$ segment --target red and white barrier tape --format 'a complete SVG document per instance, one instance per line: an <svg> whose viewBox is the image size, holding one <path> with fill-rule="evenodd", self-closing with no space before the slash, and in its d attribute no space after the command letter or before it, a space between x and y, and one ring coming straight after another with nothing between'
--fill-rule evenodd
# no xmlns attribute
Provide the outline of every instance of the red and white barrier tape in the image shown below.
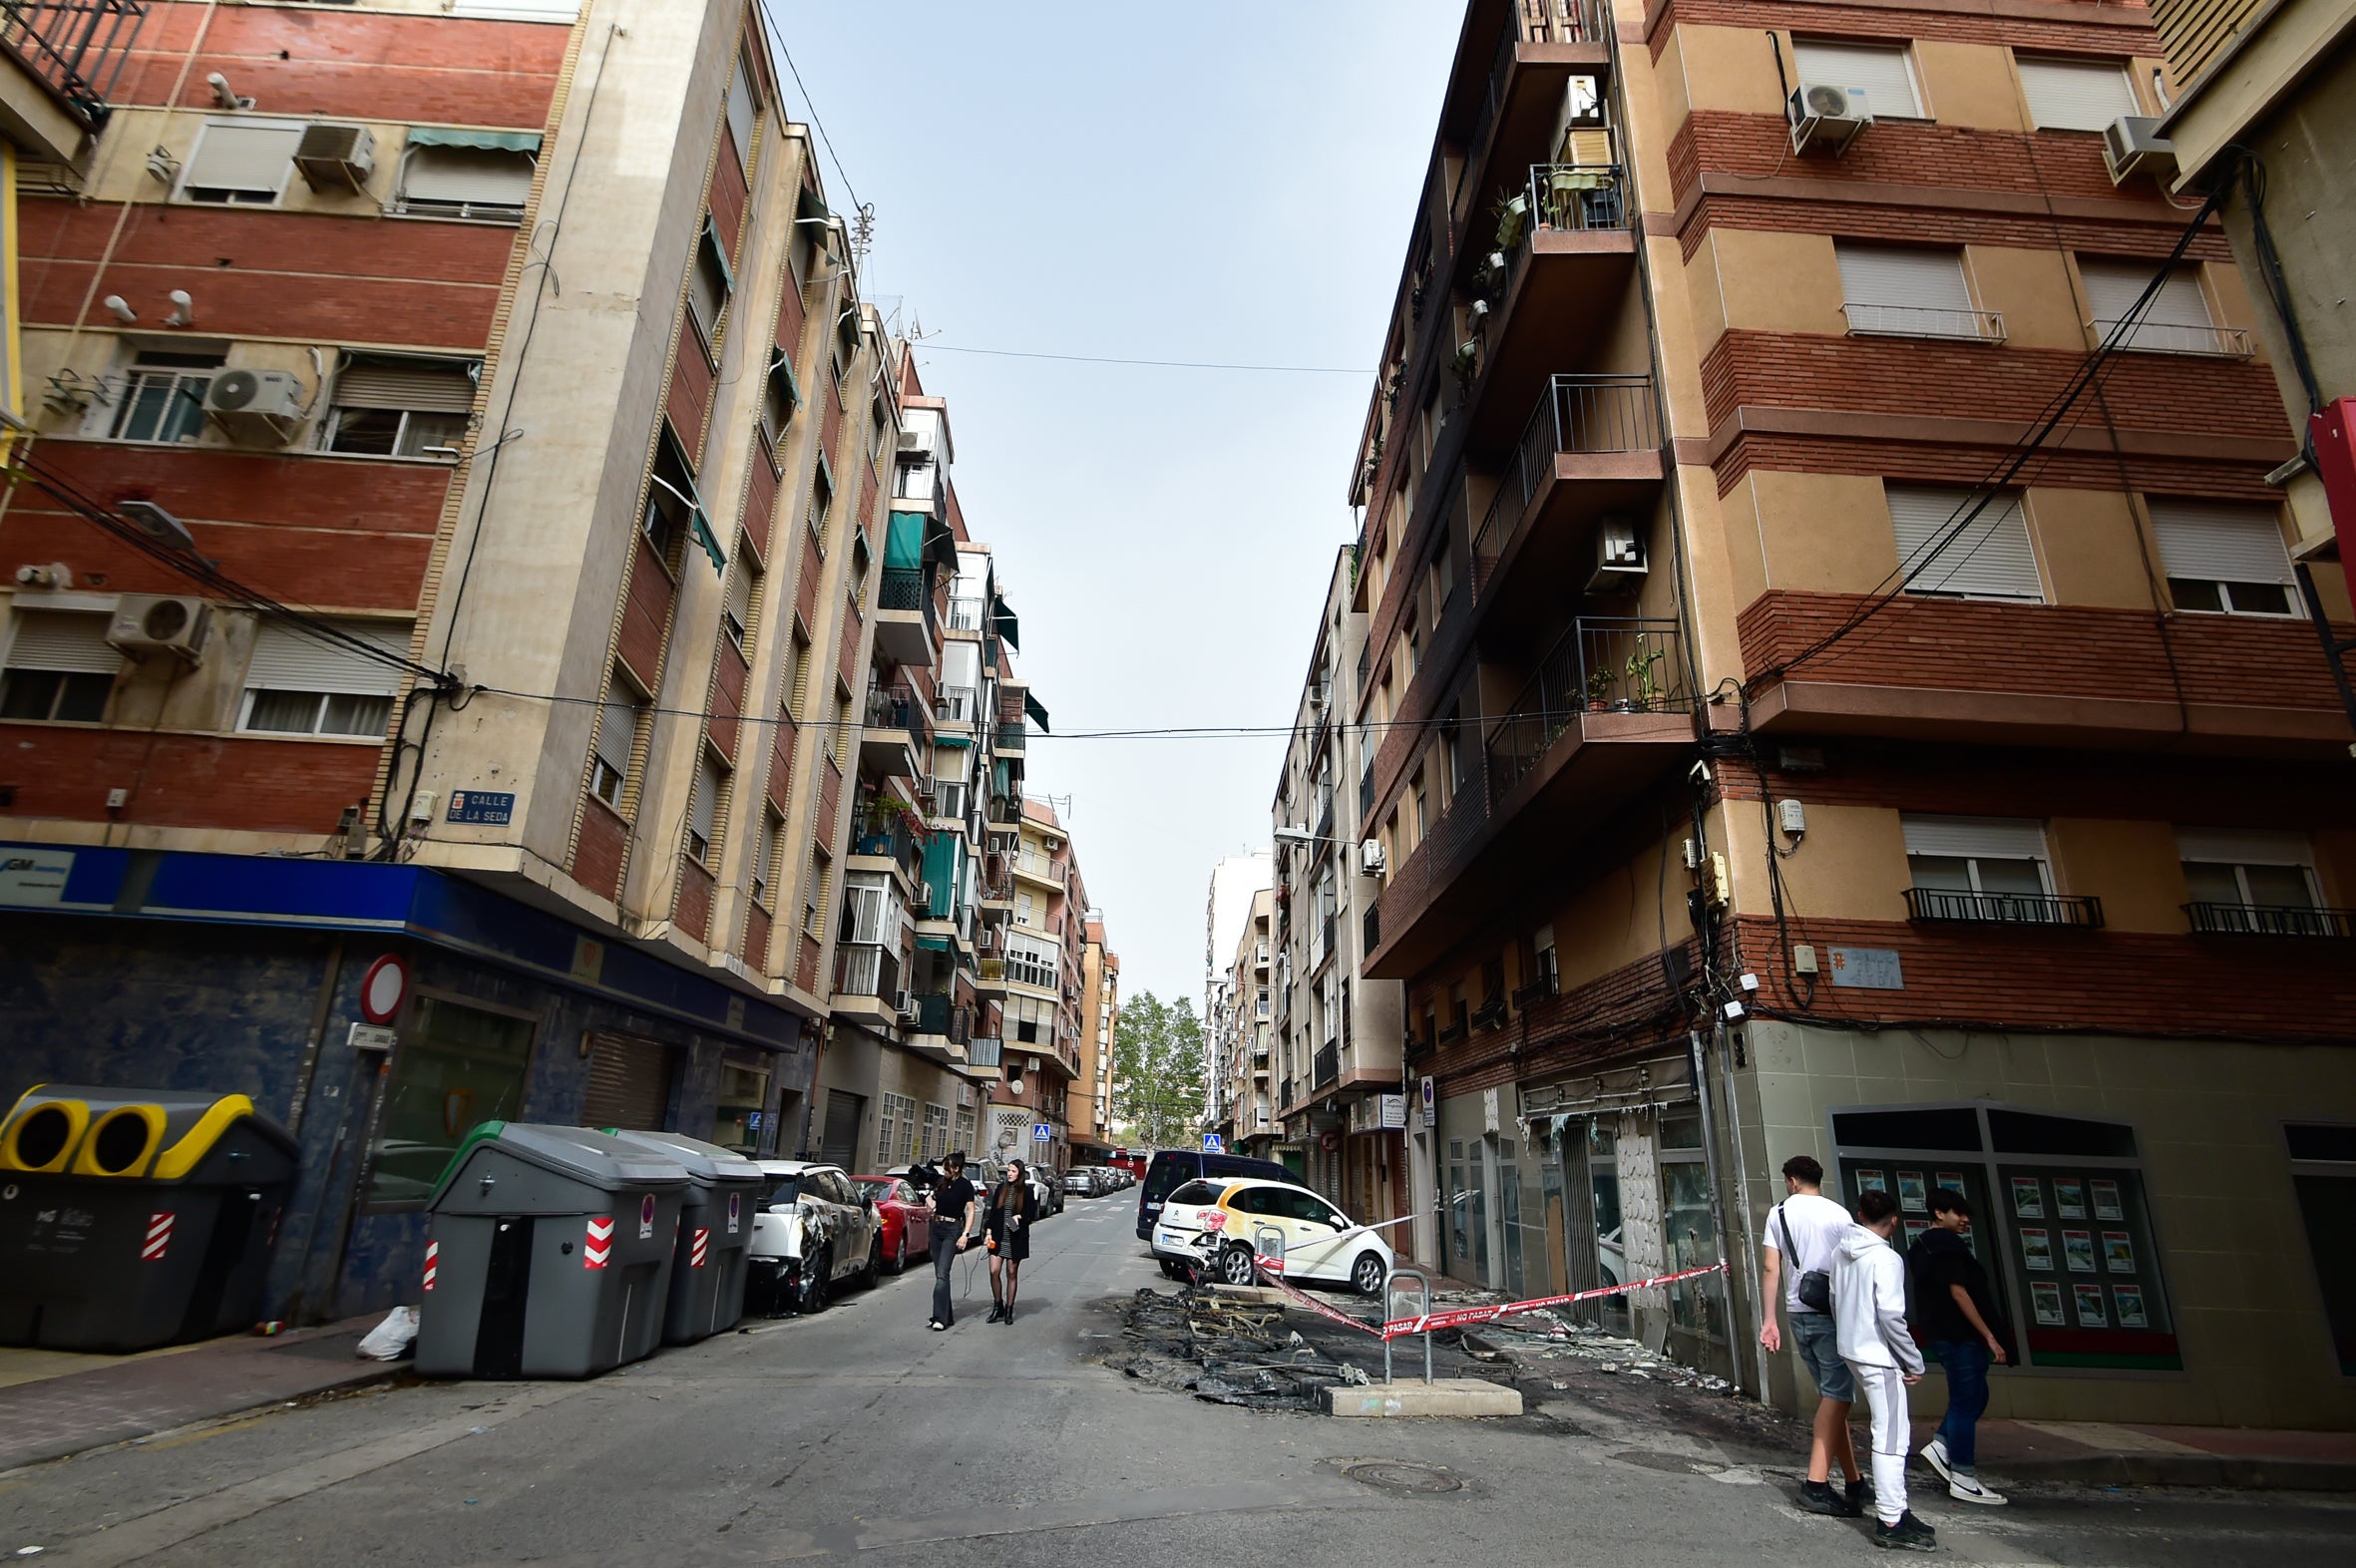
<svg viewBox="0 0 2356 1568"><path fill-rule="evenodd" d="M1270 1267L1271 1260L1254 1253L1253 1260L1256 1270L1266 1282L1291 1300L1332 1321L1377 1338L1384 1337L1381 1330L1314 1299L1287 1283L1278 1271Z"/></svg>
<svg viewBox="0 0 2356 1568"><path fill-rule="evenodd" d="M1618 1285L1492 1306L1459 1309L1386 1322L1380 1332L1385 1340L1496 1320L1501 1318L1689 1280L1722 1272L1727 1265L1720 1263Z"/></svg>

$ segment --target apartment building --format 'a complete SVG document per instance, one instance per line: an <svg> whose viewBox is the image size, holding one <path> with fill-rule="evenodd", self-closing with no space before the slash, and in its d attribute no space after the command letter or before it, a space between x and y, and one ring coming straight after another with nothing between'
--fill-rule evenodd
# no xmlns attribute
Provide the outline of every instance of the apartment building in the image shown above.
<svg viewBox="0 0 2356 1568"><path fill-rule="evenodd" d="M1958 1186L1978 1205L1977 1243L2023 1336L2025 1373L2000 1380L2000 1414L2349 1425L2346 1205L2321 1196L2356 1117L2351 1031L2356 839L2346 824L2348 723L2293 583L2291 522L2269 477L2295 455L2228 238L2144 175L2106 167L2106 130L2159 109L2160 40L2143 6L2031 0L1970 12L1918 0L1840 6L1725 0L1477 0L1468 7L1353 478L1367 520L1350 606L1368 617L1369 659L1335 698L1376 744L1363 830L1382 852L1361 974L1403 983L1414 1206L1444 1215L1424 1261L1519 1296L1728 1260L1732 1274L1619 1298L1595 1312L1792 1406L1805 1385L1788 1359L1757 1352L1759 1237L1789 1154L1820 1158L1842 1196L1889 1189L1918 1228L1931 1187ZM2348 635L2344 585L2318 581L2330 619Z"/></svg>
<svg viewBox="0 0 2356 1568"><path fill-rule="evenodd" d="M1119 957L1108 947L1104 922L1091 910L1083 921L1082 982L1079 1021L1079 1079L1067 1104L1067 1127L1071 1164L1100 1166L1108 1162L1114 1146L1110 1135L1112 1098L1117 1080L1114 1045L1120 1009Z"/></svg>
<svg viewBox="0 0 2356 1568"><path fill-rule="evenodd" d="M982 960L981 984L1001 1008L1001 1069L991 1085L982 1152L992 1160L1021 1157L1060 1171L1071 1163L1070 1102L1075 1092L1085 1098L1081 1059L1082 1005L1087 946L1086 894L1070 835L1050 805L1028 798L1013 808L997 889L1007 912L996 948Z"/></svg>
<svg viewBox="0 0 2356 1568"><path fill-rule="evenodd" d="M1206 1097L1213 1109L1204 1129L1221 1137L1223 1147L1262 1157L1275 1157L1269 1152L1280 1133L1271 1087L1274 996L1272 940L1276 903L1275 889L1263 887L1252 895L1230 960L1215 985L1213 1009L1204 1029Z"/></svg>
<svg viewBox="0 0 2356 1568"><path fill-rule="evenodd" d="M1369 918L1379 889L1380 845L1370 855L1365 826L1380 734L1351 720L1347 690L1368 668L1367 613L1355 605L1357 553L1344 548L1335 561L1272 809L1275 878L1273 1094L1280 1123L1276 1155L1359 1220L1391 1219L1408 1214L1401 1051L1401 992L1397 980L1363 976Z"/></svg>
<svg viewBox="0 0 2356 1568"><path fill-rule="evenodd" d="M0 586L1 991L8 996L7 1077L241 1092L298 1131L305 1164L271 1277L272 1316L341 1317L407 1296L423 1251L425 1202L455 1142L486 1117L669 1128L767 1154L818 1145L811 1092L836 970L834 950L867 748L859 706L878 639L877 570L896 542L893 462L904 414L881 321L860 297L850 227L831 210L803 129L782 119L761 9L738 0L364 0L353 4L158 3L40 10L133 19L91 148L17 186L18 344L31 437L0 528L10 575Z"/></svg>

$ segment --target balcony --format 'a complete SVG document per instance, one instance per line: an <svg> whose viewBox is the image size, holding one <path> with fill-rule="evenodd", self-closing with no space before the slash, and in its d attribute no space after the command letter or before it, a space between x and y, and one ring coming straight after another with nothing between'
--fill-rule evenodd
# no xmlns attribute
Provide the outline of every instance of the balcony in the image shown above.
<svg viewBox="0 0 2356 1568"><path fill-rule="evenodd" d="M112 96L150 10L149 0L8 0L0 9L0 46L60 102L92 133L104 127L112 111ZM79 148L56 149L61 159L71 159Z"/></svg>
<svg viewBox="0 0 2356 1568"><path fill-rule="evenodd" d="M1476 449L1490 450L1515 437L1517 424L1556 366L1596 363L1635 269L1637 242L1622 167L1607 160L1594 163L1548 163L1529 166L1508 197L1493 230L1482 229L1468 238L1479 259L1463 285L1468 296L1485 304L1470 344L1441 345L1458 354L1457 373L1468 379L1466 405L1449 417L1470 419L1469 440ZM1576 132L1608 143L1610 132Z"/></svg>
<svg viewBox="0 0 2356 1568"><path fill-rule="evenodd" d="M976 687L945 685L938 689L935 705L935 716L939 723L956 725L970 729L978 720L980 709L980 694Z"/></svg>
<svg viewBox="0 0 2356 1568"><path fill-rule="evenodd" d="M861 828L852 841L850 851L852 863L845 868L851 872L888 870L900 876L911 891L922 884L923 838L904 822L895 822L887 827L871 823Z"/></svg>
<svg viewBox="0 0 2356 1568"><path fill-rule="evenodd" d="M1028 881L1054 892L1064 892L1066 873L1054 861L1046 857L1025 852L1017 855L1012 872L1017 878Z"/></svg>
<svg viewBox="0 0 2356 1568"><path fill-rule="evenodd" d="M1918 887L1904 890L1909 920L1920 923L1995 925L2035 925L2093 930L2103 927L2104 921L2101 903L2098 897L1988 893Z"/></svg>
<svg viewBox="0 0 2356 1568"><path fill-rule="evenodd" d="M1525 614L1545 616L1563 601L1566 585L1574 591L1588 584L1596 564L1596 535L1606 515L1649 516L1666 474L1661 420L1654 382L1647 375L1557 375L1551 378L1523 427L1511 457L1470 540L1470 587L1483 620Z"/></svg>
<svg viewBox="0 0 2356 1568"><path fill-rule="evenodd" d="M918 777L920 759L929 750L931 738L927 707L907 685L870 689L860 741L860 775L872 783L895 777Z"/></svg>
<svg viewBox="0 0 2356 1568"><path fill-rule="evenodd" d="M2182 906L2194 932L2207 935L2348 940L2356 937L2356 911L2312 906L2265 906L2196 902Z"/></svg>
<svg viewBox="0 0 2356 1568"><path fill-rule="evenodd" d="M2153 323L2146 321L2133 326L2119 346L2122 351L2249 360L2255 352L2250 334L2242 328ZM2098 319L2087 324L2099 341L2108 341L2121 322Z"/></svg>
<svg viewBox="0 0 2356 1568"><path fill-rule="evenodd" d="M1313 1091L1337 1080L1340 1073L1340 1057L1339 1042L1330 1040L1315 1053L1311 1086Z"/></svg>
<svg viewBox="0 0 2356 1568"><path fill-rule="evenodd" d="M1055 966L1018 954L1010 954L999 962L999 977L1003 981L1042 990L1057 991L1059 982Z"/></svg>
<svg viewBox="0 0 2356 1568"><path fill-rule="evenodd" d="M1476 84L1453 82L1443 109L1443 137L1464 147L1465 161L1457 217L1478 216L1486 204L1461 194L1487 192L1487 169L1533 163L1554 151L1545 144L1553 136L1569 78L1575 73L1600 77L1609 69L1612 16L1607 0L1513 0L1510 18L1501 33L1485 79Z"/></svg>
<svg viewBox="0 0 2356 1568"><path fill-rule="evenodd" d="M875 645L878 658L902 665L932 665L938 637L937 602L933 590L934 568L926 567L886 569L882 572L875 604Z"/></svg>
<svg viewBox="0 0 2356 1568"><path fill-rule="evenodd" d="M1492 730L1487 738L1487 786L1492 809L1536 770L1558 740L1590 714L1680 714L1680 737L1691 735L1681 716L1691 708L1678 626L1674 620L1582 617L1562 636Z"/></svg>
<svg viewBox="0 0 2356 1568"><path fill-rule="evenodd" d="M1976 309L1854 302L1844 302L1842 308L1849 336L1925 337L2002 343L2006 336L2001 312Z"/></svg>
<svg viewBox="0 0 2356 1568"><path fill-rule="evenodd" d="M898 952L883 945L845 942L838 946L832 1011L837 1018L879 1031L898 1027L897 998L902 972Z"/></svg>
<svg viewBox="0 0 2356 1568"><path fill-rule="evenodd" d="M1027 743L1027 733L1025 725L1019 720L1009 722L1001 721L996 728L995 747L1000 752L1025 752Z"/></svg>
<svg viewBox="0 0 2356 1568"><path fill-rule="evenodd" d="M980 635L983 618L983 600L978 596L953 596L949 601L947 628L951 631Z"/></svg>

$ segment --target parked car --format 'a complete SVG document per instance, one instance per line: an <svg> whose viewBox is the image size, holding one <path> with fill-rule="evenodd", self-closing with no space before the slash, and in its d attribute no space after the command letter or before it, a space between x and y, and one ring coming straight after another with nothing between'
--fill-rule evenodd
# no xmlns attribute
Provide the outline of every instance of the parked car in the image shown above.
<svg viewBox="0 0 2356 1568"><path fill-rule="evenodd" d="M1063 1177L1063 1189L1066 1195L1076 1193L1084 1197L1092 1198L1100 1194L1094 1168L1083 1168L1068 1170Z"/></svg>
<svg viewBox="0 0 2356 1568"><path fill-rule="evenodd" d="M1151 1242L1155 1223L1167 1194L1186 1181L1221 1177L1266 1179L1290 1183L1293 1173L1273 1162L1242 1156L1186 1150L1164 1150L1155 1154L1141 1186L1135 1233L1139 1240ZM1165 1262L1165 1274L1176 1272Z"/></svg>
<svg viewBox="0 0 2356 1568"><path fill-rule="evenodd" d="M1029 1170L1029 1178L1034 1190L1037 1216L1043 1218L1062 1213L1065 1206L1064 1188L1061 1176L1049 1167L1031 1166Z"/></svg>
<svg viewBox="0 0 2356 1568"><path fill-rule="evenodd" d="M930 1217L925 1201L903 1174L856 1177L856 1184L864 1197L873 1200L879 1223L879 1249L881 1257L894 1274L906 1271L912 1255L922 1259L928 1250Z"/></svg>
<svg viewBox="0 0 2356 1568"><path fill-rule="evenodd" d="M1320 1194L1290 1181L1214 1178L1183 1183L1168 1194L1151 1243L1157 1258L1210 1268L1225 1284L1256 1284L1251 1258L1262 1230L1275 1231L1283 1240L1283 1273L1286 1280L1346 1285L1366 1297L1380 1294L1394 1264L1392 1250L1375 1232L1361 1229Z"/></svg>
<svg viewBox="0 0 2356 1568"><path fill-rule="evenodd" d="M795 1160L760 1160L765 1182L755 1206L754 1231L748 1249L748 1301L771 1313L788 1304L803 1314L821 1311L834 1288L847 1283L874 1285L881 1262L880 1219L875 1205L838 1166Z"/></svg>

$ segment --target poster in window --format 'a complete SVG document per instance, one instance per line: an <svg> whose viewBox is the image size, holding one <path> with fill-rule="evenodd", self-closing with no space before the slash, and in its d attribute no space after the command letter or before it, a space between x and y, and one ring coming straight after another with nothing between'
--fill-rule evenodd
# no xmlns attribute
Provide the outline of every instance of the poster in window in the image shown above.
<svg viewBox="0 0 2356 1568"><path fill-rule="evenodd" d="M2051 1272L2054 1267L2050 1242L2050 1232L2044 1228L2023 1228L2019 1231L2025 1268L2029 1270Z"/></svg>
<svg viewBox="0 0 2356 1568"><path fill-rule="evenodd" d="M2066 1326L2062 1293L2059 1282L2047 1281L2033 1281L2031 1285L2035 1322L2041 1326Z"/></svg>
<svg viewBox="0 0 2356 1568"><path fill-rule="evenodd" d="M2012 1197L2016 1218L2043 1218L2045 1213L2040 1181L2035 1177L2013 1176L2011 1180Z"/></svg>
<svg viewBox="0 0 2356 1568"><path fill-rule="evenodd" d="M2121 1274L2134 1274L2136 1270L2134 1247L2130 1234L2126 1231L2106 1230L2102 1234L2104 1267L2109 1272Z"/></svg>
<svg viewBox="0 0 2356 1568"><path fill-rule="evenodd" d="M1883 1172L1877 1169L1859 1169L1856 1173L1857 1186L1860 1194L1867 1191L1887 1191L1887 1185Z"/></svg>
<svg viewBox="0 0 2356 1568"><path fill-rule="evenodd" d="M2113 1288L2113 1296L2118 1322L2122 1328L2142 1329L2149 1327L2143 1288L2139 1285L2120 1285Z"/></svg>
<svg viewBox="0 0 2356 1568"><path fill-rule="evenodd" d="M2097 1178L2090 1181L2096 1219L2115 1221L2124 1220L2124 1214L2119 1183L2115 1180Z"/></svg>
<svg viewBox="0 0 2356 1568"><path fill-rule="evenodd" d="M1928 1206L1926 1185L1923 1172L1900 1170L1896 1173L1901 1207L1910 1212L1927 1212Z"/></svg>
<svg viewBox="0 0 2356 1568"><path fill-rule="evenodd" d="M2064 1252L2069 1272L2076 1273L2093 1273L2097 1270L2093 1234L2086 1230L2064 1229L2063 1234Z"/></svg>
<svg viewBox="0 0 2356 1568"><path fill-rule="evenodd" d="M1967 1194L1966 1179L1962 1172L1941 1170L1935 1173L1935 1183L1937 1188L1954 1192L1959 1196Z"/></svg>
<svg viewBox="0 0 2356 1568"><path fill-rule="evenodd" d="M1903 1222L1906 1245L1910 1249L1915 1241L1933 1228L1929 1221L1908 1218Z"/></svg>
<svg viewBox="0 0 2356 1568"><path fill-rule="evenodd" d="M2057 1217L2083 1219L2087 1217L2083 1182L2074 1178L2056 1178L2053 1183L2056 1202Z"/></svg>
<svg viewBox="0 0 2356 1568"><path fill-rule="evenodd" d="M2103 1287L2097 1285L2080 1283L2074 1287L2078 1320L2082 1328L2110 1328Z"/></svg>

